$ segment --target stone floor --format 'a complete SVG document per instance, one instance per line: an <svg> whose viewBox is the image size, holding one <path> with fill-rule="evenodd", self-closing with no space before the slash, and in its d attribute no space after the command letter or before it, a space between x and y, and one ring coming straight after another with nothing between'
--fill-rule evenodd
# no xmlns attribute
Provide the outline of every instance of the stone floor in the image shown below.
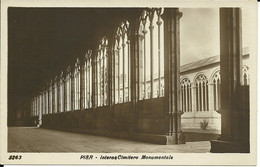
<svg viewBox="0 0 260 167"><path fill-rule="evenodd" d="M142 152L153 153L202 153L209 152L210 148L210 141L192 142L188 142L182 145L162 145L140 142L121 139L90 135L67 132L33 127L8 127L8 152L80 152L103 153L137 153Z"/></svg>

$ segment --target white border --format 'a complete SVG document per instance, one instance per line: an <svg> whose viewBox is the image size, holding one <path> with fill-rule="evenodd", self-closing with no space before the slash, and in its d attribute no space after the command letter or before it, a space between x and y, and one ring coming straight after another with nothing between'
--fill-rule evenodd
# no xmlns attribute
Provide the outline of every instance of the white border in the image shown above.
<svg viewBox="0 0 260 167"><path fill-rule="evenodd" d="M0 94L1 92L0 101L0 163L7 164L100 164L137 165L207 165L256 165L256 114L257 108L256 98L257 100L256 91L257 86L256 80L257 68L257 34L257 9L257 5L256 1L250 0L249 1L225 0L220 1L214 0L211 1L207 0L194 1L182 0L144 0L140 1L134 0L97 0L95 1L85 0L9 0L1 1L1 64L0 68L1 76L0 81L1 85ZM10 7L102 7L181 7L179 8L187 7L195 8L198 7L242 7L250 10L250 15L249 19L256 24L251 28L252 40L252 48L250 48L250 61L251 65L250 72L252 77L250 77L250 102L251 100L250 108L251 112L250 119L250 146L251 154L232 154L228 153L222 154L205 153L201 154L197 153L172 153L174 160L149 160L151 161L143 160L134 160L136 161L129 160L113 161L103 160L93 161L79 160L80 156L85 153L20 153L18 154L23 156L23 160L18 160L12 161L8 160L10 153L7 153L7 64L8 60L7 53L7 8ZM143 154L132 153L128 154L124 152L124 155L141 155ZM101 153L95 153L96 156L105 155ZM120 155L116 153L109 153L109 155ZM158 153L149 154L146 155L158 155ZM170 154L162 154L166 156Z"/></svg>

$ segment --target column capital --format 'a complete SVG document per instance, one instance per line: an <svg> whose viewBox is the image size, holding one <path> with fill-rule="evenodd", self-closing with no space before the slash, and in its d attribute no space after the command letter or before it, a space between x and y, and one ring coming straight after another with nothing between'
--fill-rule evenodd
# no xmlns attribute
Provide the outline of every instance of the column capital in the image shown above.
<svg viewBox="0 0 260 167"><path fill-rule="evenodd" d="M159 26L163 23L161 22L163 21L159 20L155 23Z"/></svg>
<svg viewBox="0 0 260 167"><path fill-rule="evenodd" d="M142 32L144 36L147 32L147 30L145 29L143 30L142 31Z"/></svg>
<svg viewBox="0 0 260 167"><path fill-rule="evenodd" d="M154 28L153 24L152 26L151 24L149 27L150 30L153 30Z"/></svg>
<svg viewBox="0 0 260 167"><path fill-rule="evenodd" d="M144 34L140 33L138 33L137 36L142 40L144 38Z"/></svg>
<svg viewBox="0 0 260 167"><path fill-rule="evenodd" d="M165 8L164 11L164 13L162 14L162 18L165 22L167 18L176 18L174 19L179 20L183 15L183 13L179 11L179 8Z"/></svg>
<svg viewBox="0 0 260 167"><path fill-rule="evenodd" d="M181 19L182 15L183 17L183 13L178 10L177 12L177 16L176 17L178 20Z"/></svg>

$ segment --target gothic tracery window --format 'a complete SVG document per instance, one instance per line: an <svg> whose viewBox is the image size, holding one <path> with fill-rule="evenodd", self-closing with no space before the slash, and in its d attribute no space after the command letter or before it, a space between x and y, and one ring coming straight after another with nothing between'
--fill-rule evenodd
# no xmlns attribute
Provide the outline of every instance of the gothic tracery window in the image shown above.
<svg viewBox="0 0 260 167"><path fill-rule="evenodd" d="M59 108L60 112L64 112L64 87L63 76L63 72L61 72L59 82Z"/></svg>
<svg viewBox="0 0 260 167"><path fill-rule="evenodd" d="M84 96L83 100L84 108L91 108L92 106L92 60L91 56L92 52L91 50L87 50L89 51L87 52L85 57L86 59L84 63L83 73L84 77Z"/></svg>
<svg viewBox="0 0 260 167"><path fill-rule="evenodd" d="M79 110L80 108L80 63L78 58L77 61L75 64L74 75L74 79L73 77L74 81L74 110Z"/></svg>
<svg viewBox="0 0 260 167"><path fill-rule="evenodd" d="M163 89L164 85L164 52L163 28L164 24L161 16L163 12L161 8L150 8L143 11L142 15L140 19L139 34L139 49L140 47L139 56L139 80L140 100L145 99L160 97L164 95Z"/></svg>
<svg viewBox="0 0 260 167"><path fill-rule="evenodd" d="M42 98L43 102L42 107L43 105L43 114L47 114L46 103L46 90L44 89L42 93Z"/></svg>
<svg viewBox="0 0 260 167"><path fill-rule="evenodd" d="M115 79L115 103L122 103L130 101L130 93L131 89L130 80L130 50L129 29L129 22L127 21L123 21L117 29L115 37L115 43L114 47L115 55L114 53L115 69L115 75L114 73Z"/></svg>
<svg viewBox="0 0 260 167"><path fill-rule="evenodd" d="M31 116L34 116L34 97L31 102L31 114L30 112Z"/></svg>
<svg viewBox="0 0 260 167"><path fill-rule="evenodd" d="M45 105L45 91L43 91L42 94L42 114L45 115L46 114Z"/></svg>
<svg viewBox="0 0 260 167"><path fill-rule="evenodd" d="M213 82L212 80L213 84L213 88L214 102L214 110L219 110L220 108L220 83L221 85L220 78L220 71L217 71L213 76Z"/></svg>
<svg viewBox="0 0 260 167"><path fill-rule="evenodd" d="M49 114L50 114L54 113L52 111L52 98L53 94L52 91L53 93L52 88L52 81L50 82L49 93L49 104L48 102L49 106Z"/></svg>
<svg viewBox="0 0 260 167"><path fill-rule="evenodd" d="M97 70L96 76L97 78L97 94L98 106L104 106L108 105L108 56L107 58L108 41L104 36L100 41L97 54L96 64Z"/></svg>
<svg viewBox="0 0 260 167"><path fill-rule="evenodd" d="M32 103L32 116L35 116L35 98L33 98Z"/></svg>
<svg viewBox="0 0 260 167"><path fill-rule="evenodd" d="M42 96L40 95L38 96L38 100L39 110L38 115L41 115L42 113Z"/></svg>
<svg viewBox="0 0 260 167"><path fill-rule="evenodd" d="M195 80L196 88L196 105L197 111L207 111L209 110L208 99L208 81L205 75L201 74L197 76Z"/></svg>
<svg viewBox="0 0 260 167"><path fill-rule="evenodd" d="M53 102L53 113L57 113L58 101L58 85L57 81L58 83L58 79L56 76L54 82L54 87L53 92L54 90L53 95L53 99L54 97Z"/></svg>
<svg viewBox="0 0 260 167"><path fill-rule="evenodd" d="M181 93L180 91L181 108L183 112L187 112L192 111L192 100L191 87L191 83L189 79L187 78L183 78L181 81Z"/></svg>
<svg viewBox="0 0 260 167"><path fill-rule="evenodd" d="M49 113L48 108L48 90L45 90L45 111L47 115Z"/></svg>
<svg viewBox="0 0 260 167"><path fill-rule="evenodd" d="M65 92L65 99L66 97L65 102L65 111L71 111L71 71L69 66L67 69L67 74L65 80L65 86L66 86L65 90L66 94Z"/></svg>
<svg viewBox="0 0 260 167"><path fill-rule="evenodd" d="M36 95L35 102L35 116L39 115L38 114L38 99Z"/></svg>

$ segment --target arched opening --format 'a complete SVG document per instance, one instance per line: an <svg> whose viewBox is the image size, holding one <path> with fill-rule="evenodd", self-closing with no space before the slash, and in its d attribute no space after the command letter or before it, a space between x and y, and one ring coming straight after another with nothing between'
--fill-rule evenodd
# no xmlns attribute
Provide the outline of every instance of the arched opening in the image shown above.
<svg viewBox="0 0 260 167"><path fill-rule="evenodd" d="M139 46L140 50L139 61L139 91L140 89L139 96L139 100L161 97L165 96L164 95L164 40L163 36L164 32L164 23L161 17L163 13L163 8L157 8L155 9L150 9L144 10L142 14L140 19L139 32Z"/></svg>
<svg viewBox="0 0 260 167"><path fill-rule="evenodd" d="M191 87L191 83L189 79L187 78L183 78L181 81L181 88L180 92L181 90L180 97L181 101L180 105L181 103L181 108L183 112L191 112L192 110L192 104Z"/></svg>

